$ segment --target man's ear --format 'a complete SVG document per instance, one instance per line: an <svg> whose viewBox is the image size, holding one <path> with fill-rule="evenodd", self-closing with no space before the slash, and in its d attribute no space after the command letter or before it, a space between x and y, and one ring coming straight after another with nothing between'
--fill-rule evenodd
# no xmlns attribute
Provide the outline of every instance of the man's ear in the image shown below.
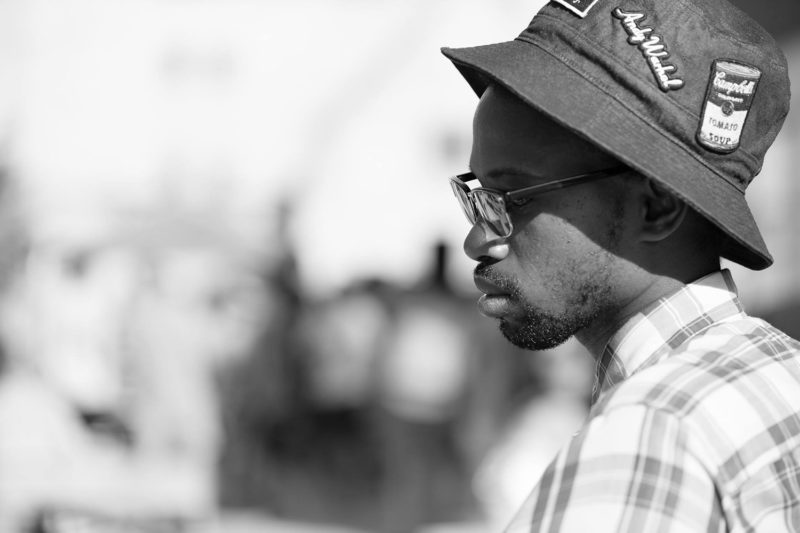
<svg viewBox="0 0 800 533"><path fill-rule="evenodd" d="M641 208L642 217L641 221L642 225L641 239L646 242L656 242L661 241L673 234L683 221L688 208L685 202L674 195L659 184L650 179L645 179L643 185L643 200Z"/></svg>

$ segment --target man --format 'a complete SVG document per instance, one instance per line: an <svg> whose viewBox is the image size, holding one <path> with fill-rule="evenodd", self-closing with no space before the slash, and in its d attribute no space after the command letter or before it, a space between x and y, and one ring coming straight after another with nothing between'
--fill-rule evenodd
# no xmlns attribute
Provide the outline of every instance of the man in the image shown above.
<svg viewBox="0 0 800 533"><path fill-rule="evenodd" d="M515 41L471 48L443 50L481 98L475 115L471 172L452 179L451 185L473 226L464 243L465 252L478 263L475 273L480 312L499 321L501 331L511 342L529 349L552 348L575 334L597 360L593 408L583 427L553 460L508 531L770 531L800 531L800 345L765 322L744 314L729 272L720 270L720 256L759 271L773 262L745 200L744 190L755 176L788 111L789 89L786 61L772 38L751 19L724 0L554 0L544 7Z"/></svg>

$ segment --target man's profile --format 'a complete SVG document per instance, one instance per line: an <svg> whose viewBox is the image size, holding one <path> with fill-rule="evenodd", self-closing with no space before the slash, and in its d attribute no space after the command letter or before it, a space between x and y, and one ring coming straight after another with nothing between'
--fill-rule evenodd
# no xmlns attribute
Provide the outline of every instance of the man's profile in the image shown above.
<svg viewBox="0 0 800 533"><path fill-rule="evenodd" d="M554 459L508 531L800 531L800 344L765 322L744 313L731 274L719 266L722 257L757 271L769 267L773 261L745 199L745 190L756 175L787 114L790 96L786 60L774 40L754 21L725 0L554 0L545 6L515 41L444 51L480 98L474 118L470 171L450 179L452 189L471 225L463 249L477 264L474 275L481 313L496 320L508 341L527 349L547 349L575 336L596 359L596 371L592 410L583 428Z"/></svg>

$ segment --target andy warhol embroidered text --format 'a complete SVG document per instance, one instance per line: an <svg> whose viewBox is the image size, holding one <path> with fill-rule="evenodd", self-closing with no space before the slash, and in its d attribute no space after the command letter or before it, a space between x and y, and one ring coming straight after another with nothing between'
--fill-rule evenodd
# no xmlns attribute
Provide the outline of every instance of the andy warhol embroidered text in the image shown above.
<svg viewBox="0 0 800 533"><path fill-rule="evenodd" d="M617 7L612 13L614 17L620 20L628 36L627 43L638 46L655 76L660 88L664 91L676 90L684 87L684 81L675 75L678 68L674 65L666 62L670 55L665 45L659 36L653 35L653 28L639 25L645 17L644 13L627 12Z"/></svg>

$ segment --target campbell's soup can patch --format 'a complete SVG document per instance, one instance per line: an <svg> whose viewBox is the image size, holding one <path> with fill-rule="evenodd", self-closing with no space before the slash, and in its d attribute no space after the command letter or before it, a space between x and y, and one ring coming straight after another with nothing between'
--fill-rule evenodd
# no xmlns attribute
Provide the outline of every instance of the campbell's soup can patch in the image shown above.
<svg viewBox="0 0 800 533"><path fill-rule="evenodd" d="M731 61L717 60L713 66L707 90L700 126L697 135L698 142L710 150L723 153L734 152L739 146L742 133L749 112L752 105L761 74L759 69Z"/></svg>

